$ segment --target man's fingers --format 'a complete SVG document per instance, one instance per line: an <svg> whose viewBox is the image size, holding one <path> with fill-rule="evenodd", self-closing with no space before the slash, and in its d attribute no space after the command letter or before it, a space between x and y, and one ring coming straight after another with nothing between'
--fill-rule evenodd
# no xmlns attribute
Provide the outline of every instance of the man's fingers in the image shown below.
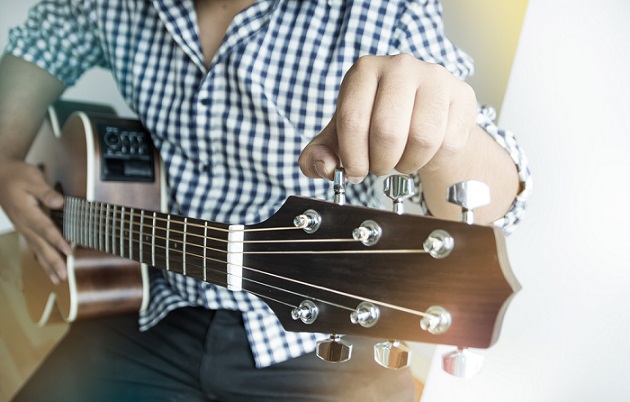
<svg viewBox="0 0 630 402"><path fill-rule="evenodd" d="M337 110L334 117L337 136L339 143L339 156L349 181L356 183L360 182L368 173L370 169L369 149L370 145L369 135L373 109L376 95L379 85L378 69L374 67L378 59L371 57L362 57L352 66L341 85L337 106Z"/></svg>
<svg viewBox="0 0 630 402"><path fill-rule="evenodd" d="M42 268L48 275L53 283L57 284L66 279L67 275L65 260L65 258L43 238L33 231L29 229L25 229L22 233L29 247L34 254L38 262Z"/></svg>
<svg viewBox="0 0 630 402"><path fill-rule="evenodd" d="M428 83L416 92L414 111L412 116L405 150L395 169L402 173L413 173L426 165L435 155L441 146L446 131L450 98L447 90Z"/></svg>
<svg viewBox="0 0 630 402"><path fill-rule="evenodd" d="M416 89L416 83L409 81L405 70L412 68L409 59L398 57L397 62L397 68L391 70L390 74L384 75L380 79L372 111L369 136L369 171L377 175L384 175L390 173L399 162L405 149L410 128L410 123L414 108Z"/></svg>
<svg viewBox="0 0 630 402"><path fill-rule="evenodd" d="M471 132L476 123L477 107L476 98L472 89L469 85L463 82L458 82L453 91L453 95L448 108L448 117L443 139L439 148L431 160L426 167L431 170L438 169L453 162L453 160L461 151L465 147Z"/></svg>
<svg viewBox="0 0 630 402"><path fill-rule="evenodd" d="M338 150L338 141L335 126L334 116L326 128L305 147L298 160L302 173L306 176L312 178L321 178L333 180L334 172L339 165Z"/></svg>

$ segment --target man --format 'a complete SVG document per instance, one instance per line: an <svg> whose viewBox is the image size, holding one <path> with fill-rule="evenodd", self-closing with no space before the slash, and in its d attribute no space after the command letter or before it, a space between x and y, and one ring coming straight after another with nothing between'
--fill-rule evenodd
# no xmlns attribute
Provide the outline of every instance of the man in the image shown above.
<svg viewBox="0 0 630 402"><path fill-rule="evenodd" d="M39 207L60 208L64 200L44 182L39 172L22 161L49 105L88 68L102 66L111 69L122 95L152 135L164 161L168 177L172 212L219 222L249 224L268 218L291 193L327 199L334 168L342 164L351 184L346 191L349 203L378 207L374 176L397 171L417 175L422 184L424 206L435 216L458 219L458 209L443 200L447 186L466 179L482 180L491 187L492 203L476 212L478 223L498 222L508 229L518 220L525 200L518 183L527 183L528 170L512 136L492 124L487 108L478 110L473 90L462 81L473 69L469 58L444 38L437 1L300 1L244 0L152 1L46 1L33 9L25 25L12 31L7 52L0 64L0 181L4 188L0 203L54 282L65 280L64 255L72 250ZM261 299L171 274L152 273L150 308L140 316L141 333L132 315L75 324L66 339L17 399L45 398L52 400L371 400L413 400L413 392L408 371L387 372L365 357L333 367L312 356L316 335L285 332Z"/></svg>

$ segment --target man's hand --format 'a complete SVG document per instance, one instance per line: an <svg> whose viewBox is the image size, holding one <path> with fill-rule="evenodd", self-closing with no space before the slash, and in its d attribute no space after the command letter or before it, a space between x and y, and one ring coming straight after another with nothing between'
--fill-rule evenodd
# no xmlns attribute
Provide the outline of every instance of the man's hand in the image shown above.
<svg viewBox="0 0 630 402"><path fill-rule="evenodd" d="M14 225L16 230L22 234L38 261L54 283L58 283L66 278L66 268L63 254L67 255L71 254L71 248L52 221L42 209L60 209L63 205L63 197L47 184L41 172L35 167L22 162L9 159L0 159L0 204Z"/></svg>
<svg viewBox="0 0 630 402"><path fill-rule="evenodd" d="M476 114L476 98L472 88L439 65L423 62L409 55L390 56L366 56L359 59L348 72L340 88L336 112L329 124L304 150L299 160L302 171L307 176L313 178L321 177L331 179L334 170L340 163L344 166L348 179L355 183L360 182L370 172L382 176L395 169L402 173L413 173L423 168L438 169L453 160L464 147L475 124Z"/></svg>
<svg viewBox="0 0 630 402"><path fill-rule="evenodd" d="M458 182L473 179L485 182L490 187L491 204L476 209L476 223L489 223L503 216L516 197L519 183L515 165L506 151L476 124L477 104L474 92L470 86L439 65L423 62L409 55L364 56L350 68L341 85L335 114L324 130L305 147L299 159L300 168L307 177L332 179L335 167L342 165L350 182L359 183L370 172L377 175L385 175L395 169L402 173L419 173L427 206L434 216L456 220L460 218L460 209L446 201L447 188Z"/></svg>

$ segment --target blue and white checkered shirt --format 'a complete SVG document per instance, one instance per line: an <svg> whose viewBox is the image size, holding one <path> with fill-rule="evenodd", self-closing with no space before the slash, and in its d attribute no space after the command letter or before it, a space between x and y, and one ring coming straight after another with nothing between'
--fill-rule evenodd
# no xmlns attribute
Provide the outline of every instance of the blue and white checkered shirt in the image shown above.
<svg viewBox="0 0 630 402"><path fill-rule="evenodd" d="M204 66L193 2L170 0L60 0L44 2L32 9L26 24L11 31L8 52L40 65L70 86L89 68L100 65L112 71L122 95L152 135L164 161L168 175L171 212L223 223L253 224L270 217L290 194L330 199L331 183L302 176L296 162L302 149L327 124L335 109L337 93L344 73L362 55L409 53L423 60L441 64L462 80L472 72L473 61L444 37L440 5L436 0L396 1L370 0L260 0L234 18L209 70ZM236 309L241 311L257 367L264 367L315 350L317 334L285 332L273 312L259 299L244 292L234 292L171 273L152 272L151 305L140 317L141 329L148 329L176 307L201 305L211 309ZM529 173L524 156L510 133L495 127L491 109L481 108L478 122L513 156L525 189L500 224L508 230L520 219L528 191ZM346 197L351 204L379 207L379 198L373 187L375 177L369 177L360 185L349 186Z"/></svg>

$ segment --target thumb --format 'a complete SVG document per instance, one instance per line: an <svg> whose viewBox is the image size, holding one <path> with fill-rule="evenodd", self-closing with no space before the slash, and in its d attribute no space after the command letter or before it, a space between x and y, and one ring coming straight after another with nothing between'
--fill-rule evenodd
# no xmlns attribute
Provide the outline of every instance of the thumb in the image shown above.
<svg viewBox="0 0 630 402"><path fill-rule="evenodd" d="M321 178L333 180L335 170L340 164L340 160L338 156L338 140L335 125L334 116L323 131L318 135L303 149L298 161L301 170L304 175L311 178Z"/></svg>
<svg viewBox="0 0 630 402"><path fill-rule="evenodd" d="M64 203L64 199L62 195L54 190L49 188L42 194L40 199L43 205L48 208L53 209L58 209L62 208Z"/></svg>
<svg viewBox="0 0 630 402"><path fill-rule="evenodd" d="M64 197L60 193L56 191L45 181L43 177L37 177L35 186L32 191L32 195L46 208L53 209L59 209L63 207L64 201Z"/></svg>

